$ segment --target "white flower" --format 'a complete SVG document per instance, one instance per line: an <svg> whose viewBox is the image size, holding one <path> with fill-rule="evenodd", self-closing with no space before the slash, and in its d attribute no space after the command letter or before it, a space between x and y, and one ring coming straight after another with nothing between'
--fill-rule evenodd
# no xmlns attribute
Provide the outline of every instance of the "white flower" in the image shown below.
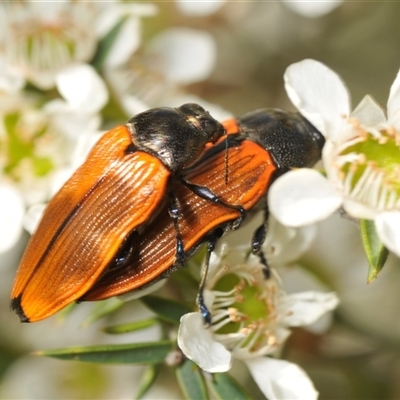
<svg viewBox="0 0 400 400"><path fill-rule="evenodd" d="M287 295L281 288L275 270L271 279L265 279L264 268L257 257L250 254L243 248L229 249L224 243L218 252L213 254L204 294L205 303L212 315L212 323L209 328L205 327L202 315L198 313L189 313L182 317L178 335L178 345L187 357L194 361L204 370L210 372L227 372L231 367L233 359L239 359L245 362L258 385L268 399L317 399L317 393L306 373L295 364L266 356L276 356L290 334L289 327L309 325L337 306L338 300L335 294L312 291Z"/></svg>
<svg viewBox="0 0 400 400"><path fill-rule="evenodd" d="M54 86L55 75L64 67L76 62L82 62L90 60L94 54L97 40L93 28L93 23L98 11L94 3L82 2L59 1L55 2L47 2L3 3L0 9L0 50L0 57L19 72L20 76L30 81L42 89L48 89Z"/></svg>
<svg viewBox="0 0 400 400"><path fill-rule="evenodd" d="M141 41L140 28L140 17L154 15L156 8L153 4L128 4L117 2L102 3L96 2L70 1L66 0L50 2L15 2L2 5L0 9L0 65L4 64L3 70L14 77L14 86L21 87L25 80L31 82L41 89L49 89L55 86L57 76L62 70L75 64L88 63L94 57L99 40L115 28L111 45L104 60L105 66L114 66L125 62L139 46ZM0 78L0 88L4 86Z"/></svg>
<svg viewBox="0 0 400 400"><path fill-rule="evenodd" d="M217 53L216 45L212 35L207 32L188 28L171 28L164 31L152 41L150 48L159 59L159 69L165 76L170 81L182 84L188 84L203 80L208 77L214 67Z"/></svg>
<svg viewBox="0 0 400 400"><path fill-rule="evenodd" d="M198 17L207 16L212 14L218 11L226 2L226 0L201 1L200 1L176 0L176 5L179 10L186 15Z"/></svg>
<svg viewBox="0 0 400 400"><path fill-rule="evenodd" d="M285 74L285 83L287 92L293 103L299 110L327 139L323 151L323 161L327 179L316 171L306 169L291 171L273 184L269 193L269 202L271 211L280 222L289 226L300 226L313 223L323 219L342 206L349 215L355 218L374 220L379 237L388 249L400 256L400 73L392 85L387 106L387 119L382 109L370 96L366 96L351 114L350 94L338 75L322 64L313 60L304 60L289 67Z"/></svg>
<svg viewBox="0 0 400 400"><path fill-rule="evenodd" d="M282 0L283 4L288 8L300 15L311 18L315 18L320 17L327 14L332 11L336 8L343 3L343 0L332 0L328 1L324 0L314 0L310 1L298 0Z"/></svg>

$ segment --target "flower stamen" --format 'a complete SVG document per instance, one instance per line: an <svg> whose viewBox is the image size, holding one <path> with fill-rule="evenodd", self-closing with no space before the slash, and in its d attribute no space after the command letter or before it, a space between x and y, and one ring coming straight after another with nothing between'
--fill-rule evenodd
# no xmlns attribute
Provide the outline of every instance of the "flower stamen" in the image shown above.
<svg viewBox="0 0 400 400"><path fill-rule="evenodd" d="M385 211L390 211L398 209L400 202L400 168L399 164L400 154L400 148L398 139L400 135L393 127L384 131L378 131L375 129L369 129L367 134L361 132L361 126L357 125L360 131L360 136L342 145L335 163L337 170L337 177L341 181L344 195L353 201L361 203L373 213Z"/></svg>

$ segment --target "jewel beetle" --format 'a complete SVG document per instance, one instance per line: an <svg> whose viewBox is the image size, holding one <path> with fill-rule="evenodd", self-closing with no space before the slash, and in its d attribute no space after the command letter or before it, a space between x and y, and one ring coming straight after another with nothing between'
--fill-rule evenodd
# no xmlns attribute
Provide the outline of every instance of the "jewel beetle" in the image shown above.
<svg viewBox="0 0 400 400"><path fill-rule="evenodd" d="M22 320L26 322L38 320L54 313L68 303L77 300L97 300L109 297L148 285L168 274L182 265L184 260L197 249L199 245L225 230L238 226L235 222L243 218L244 210L252 210L265 196L266 192L274 177L293 165L298 167L311 165L320 157L321 135L298 114L291 115L277 110L261 110L224 123L230 134L228 138L215 145L211 145L212 140L205 144L206 152L188 167L181 170L183 179L173 179L169 185L170 194L174 193L173 211L166 201L159 204L161 211L139 229L133 229L120 241L118 250L109 253L106 265L102 267L102 271L90 285L86 285L82 295L67 299L62 305L54 304L54 296L39 295L39 286L31 288L31 298L26 301L33 301L33 307L27 317L27 307L21 301L21 296L15 297L12 304ZM47 307L47 316L39 310L39 307ZM305 153L296 159L296 154L302 154L299 148L303 149ZM286 141L279 138L280 134L288 137ZM80 283L80 274L75 279ZM60 290L65 290L63 281ZM36 298L42 299L42 305ZM50 288L55 282L50 281ZM238 203L242 206L231 206Z"/></svg>
<svg viewBox="0 0 400 400"><path fill-rule="evenodd" d="M226 202L243 205L246 211L261 209L265 211L265 223L257 229L251 241L254 253L260 253L260 248L265 236L268 215L266 197L269 187L276 178L292 168L312 167L320 158L325 139L318 130L299 114L276 109L261 109L224 122L228 135L218 143L209 147L200 159L185 172L186 179L199 185L205 185ZM175 259L174 245L175 231L174 226L168 214L168 210L165 206L156 219L141 232L134 232L134 238L127 237L126 241L101 277L84 295L80 300L88 301L99 300L126 293L131 290L143 288L168 275L183 265ZM181 206L179 224L186 257L190 257L204 242L211 243L223 233L231 228L231 224L238 216L237 211L197 198L191 191L177 182L174 189ZM227 171L227 184L224 178Z"/></svg>
<svg viewBox="0 0 400 400"><path fill-rule="evenodd" d="M52 199L47 207L35 233L31 237L21 261L11 294L11 306L23 322L36 321L48 317L67 305L83 296L99 278L115 256L126 237L151 222L166 203L175 225L178 217L171 182L178 178L183 186L186 182L181 173L198 159L208 143L214 143L225 134L225 128L198 104L186 104L178 108L155 108L136 115L124 125L120 125L104 134L91 151L87 159ZM198 195L218 202L213 193L205 188L191 185L190 190L197 191ZM176 235L175 247L178 259L183 251L180 236ZM244 211L241 206L231 206L242 215Z"/></svg>
<svg viewBox="0 0 400 400"><path fill-rule="evenodd" d="M176 260L174 247L176 231L167 207L164 207L155 219L141 233L133 232L131 237L127 237L125 242L104 273L80 300L98 300L125 293L131 290L144 287L164 277L184 265L183 260ZM199 185L208 184L224 201L242 205L246 211L252 209L267 190L275 170L272 158L268 153L253 142L229 135L228 143L222 142L208 149L185 177L189 181ZM219 204L209 202L192 194L191 190L176 181L174 187L180 210L179 229L184 244L185 260L194 253L200 245L212 235L215 229L222 227L227 228L238 216L238 212L232 209L228 209ZM224 176L227 168L228 174L227 185Z"/></svg>

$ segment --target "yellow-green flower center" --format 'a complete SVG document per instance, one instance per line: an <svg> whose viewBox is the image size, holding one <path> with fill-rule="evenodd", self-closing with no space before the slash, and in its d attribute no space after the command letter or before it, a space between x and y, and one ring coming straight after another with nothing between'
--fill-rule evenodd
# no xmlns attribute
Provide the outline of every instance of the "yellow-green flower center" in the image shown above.
<svg viewBox="0 0 400 400"><path fill-rule="evenodd" d="M16 181L22 180L23 176L28 174L40 177L44 176L50 172L54 166L52 159L44 155L40 155L41 148L49 138L47 127L42 120L30 124L23 120L22 115L17 112L13 112L3 116L3 122L4 134L0 136L0 153L3 160L3 172Z"/></svg>
<svg viewBox="0 0 400 400"><path fill-rule="evenodd" d="M340 165L345 192L355 200L359 201L379 211L386 210L400 209L400 145L399 134L396 132L388 132L382 131L379 135L366 133L343 151L339 157Z"/></svg>
<svg viewBox="0 0 400 400"><path fill-rule="evenodd" d="M276 341L273 331L273 327L276 322L276 314L277 284L272 280L266 280L262 273L262 269L246 269L243 265L243 270L229 273L221 277L212 289L215 299L212 307L213 321L213 329L216 335L227 335L226 338L233 334L237 338L229 343L228 347L235 348L246 349L246 352L253 352L270 345Z"/></svg>
<svg viewBox="0 0 400 400"><path fill-rule="evenodd" d="M227 274L220 279L214 288L214 291L223 292L232 292L232 304L228 305L231 311L230 322L219 329L217 333L223 333L223 334L236 332L240 329L254 323L256 321L267 320L269 312L267 305L260 286L248 282L234 274Z"/></svg>

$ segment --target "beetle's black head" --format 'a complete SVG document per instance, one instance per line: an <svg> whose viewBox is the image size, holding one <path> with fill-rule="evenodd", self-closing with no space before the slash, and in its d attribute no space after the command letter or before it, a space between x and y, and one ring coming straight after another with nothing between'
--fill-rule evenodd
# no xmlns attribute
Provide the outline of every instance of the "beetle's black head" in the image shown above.
<svg viewBox="0 0 400 400"><path fill-rule="evenodd" d="M222 124L213 118L205 109L198 105L194 103L188 103L177 108L180 112L187 116L188 121L192 122L195 126L201 129L205 134L207 142L216 142L219 138L225 134L225 130Z"/></svg>
<svg viewBox="0 0 400 400"><path fill-rule="evenodd" d="M246 114L238 118L242 134L247 137L256 142L269 151L275 160L278 168L283 169L306 167L311 167L320 159L322 150L325 140L321 133L307 120L299 113L288 112L278 109L261 109Z"/></svg>

